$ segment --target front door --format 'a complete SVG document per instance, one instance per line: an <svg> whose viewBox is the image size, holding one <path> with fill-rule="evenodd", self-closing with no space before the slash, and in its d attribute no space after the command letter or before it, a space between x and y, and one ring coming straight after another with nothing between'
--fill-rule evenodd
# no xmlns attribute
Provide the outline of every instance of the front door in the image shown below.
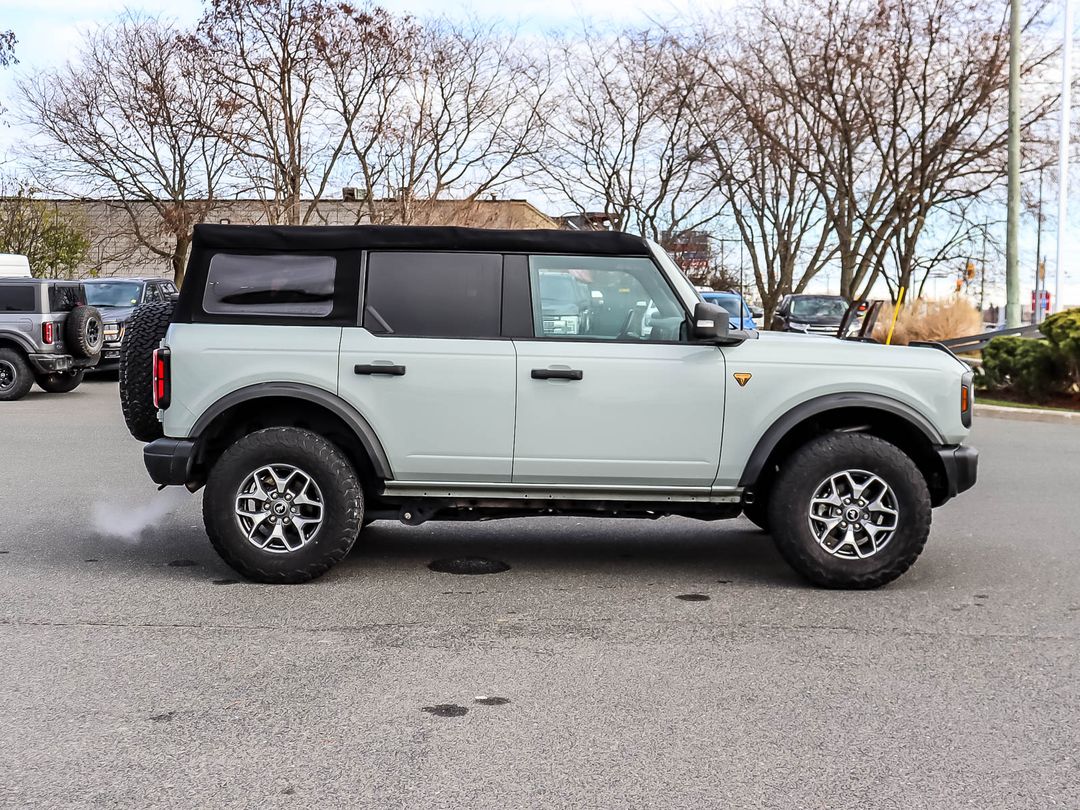
<svg viewBox="0 0 1080 810"><path fill-rule="evenodd" d="M361 326L343 329L339 365L339 393L370 421L386 452L396 481L507 482L511 479L515 399L515 354L512 341L500 338L502 279L502 256L493 254L373 252L368 255Z"/></svg>
<svg viewBox="0 0 1080 810"><path fill-rule="evenodd" d="M647 258L532 256L530 260L534 339L517 339L517 420L512 481L521 483L675 487L712 485L717 473L724 412L725 360L717 346L687 343L687 314L659 269Z"/></svg>

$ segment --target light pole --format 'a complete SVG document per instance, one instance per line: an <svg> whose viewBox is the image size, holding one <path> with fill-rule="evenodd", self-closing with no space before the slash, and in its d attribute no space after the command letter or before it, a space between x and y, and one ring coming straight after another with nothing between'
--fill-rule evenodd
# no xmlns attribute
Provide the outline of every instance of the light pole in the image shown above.
<svg viewBox="0 0 1080 810"><path fill-rule="evenodd" d="M1073 0L1064 0L1064 24L1062 75L1059 156L1059 189L1057 243L1055 269L1054 300L1052 304L1057 306L1061 311L1061 285L1062 267L1065 257L1065 235L1067 227L1067 206L1069 159L1069 135L1072 73L1071 66L1072 33L1073 21Z"/></svg>
<svg viewBox="0 0 1080 810"><path fill-rule="evenodd" d="M1008 120L1008 179L1006 253L1006 325L1010 328L1019 327L1021 318L1019 289L1018 240L1020 205L1020 58L1021 0L1011 0L1010 19Z"/></svg>

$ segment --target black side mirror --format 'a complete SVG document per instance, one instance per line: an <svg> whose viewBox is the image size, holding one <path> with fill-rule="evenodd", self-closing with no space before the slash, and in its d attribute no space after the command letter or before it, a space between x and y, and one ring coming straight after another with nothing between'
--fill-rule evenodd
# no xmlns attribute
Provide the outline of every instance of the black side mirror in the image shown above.
<svg viewBox="0 0 1080 810"><path fill-rule="evenodd" d="M723 307L703 302L698 302L695 307L692 327L691 331L692 339L696 341L713 341L727 337L729 329L729 314Z"/></svg>

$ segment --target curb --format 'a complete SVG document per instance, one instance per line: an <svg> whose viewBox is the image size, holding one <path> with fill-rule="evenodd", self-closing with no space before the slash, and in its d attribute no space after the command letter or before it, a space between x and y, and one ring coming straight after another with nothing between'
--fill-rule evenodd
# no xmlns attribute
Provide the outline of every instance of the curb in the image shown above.
<svg viewBox="0 0 1080 810"><path fill-rule="evenodd" d="M1017 420L1021 421L1080 424L1080 412L1058 411L1030 408L1013 407L982 404L975 402L975 415L984 417Z"/></svg>

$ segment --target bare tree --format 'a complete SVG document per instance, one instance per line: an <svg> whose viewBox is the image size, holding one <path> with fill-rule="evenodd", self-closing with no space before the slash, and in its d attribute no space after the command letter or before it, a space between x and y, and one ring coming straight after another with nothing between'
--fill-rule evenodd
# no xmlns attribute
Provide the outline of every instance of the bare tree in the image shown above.
<svg viewBox="0 0 1080 810"><path fill-rule="evenodd" d="M17 64L18 61L14 54L14 47L18 41L13 31L8 30L6 31L0 31L0 67L6 67L13 64Z"/></svg>
<svg viewBox="0 0 1080 810"><path fill-rule="evenodd" d="M205 122L212 119L222 126L229 113L219 105L199 53L187 47L184 36L171 25L151 19L129 16L86 37L77 57L59 69L43 71L20 80L19 86L26 110L24 121L55 148L29 157L46 183L73 196L104 196L126 211L134 240L154 254L168 260L177 283L182 281L194 223L202 221L215 204L215 194L233 157L226 144L206 131ZM144 217L148 205L157 219Z"/></svg>
<svg viewBox="0 0 1080 810"><path fill-rule="evenodd" d="M580 38L563 43L559 53L562 89L558 113L552 124L553 135L544 164L544 188L565 197L581 214L600 209L615 229L634 231L658 240L665 234L679 234L701 229L718 215L712 179L702 170L703 148L699 129L692 115L694 96L701 91L701 64L687 56L673 35L648 31L627 31L613 35L586 28Z"/></svg>
<svg viewBox="0 0 1080 810"><path fill-rule="evenodd" d="M430 23L419 35L407 80L400 84L379 143L385 196L397 199L396 222L424 222L430 215L426 204L451 194L465 206L510 182L523 179L541 151L555 103L551 96L551 68L546 58L530 56L513 35L495 27L469 22L462 24L441 20Z"/></svg>
<svg viewBox="0 0 1080 810"><path fill-rule="evenodd" d="M767 92L760 59L747 59L739 54L739 40L730 38L730 30L747 37L751 32L724 27L724 35L705 27L693 38L683 37L688 52L703 64L703 89L693 114L706 151L708 172L724 205L723 220L732 220L749 256L767 327L783 294L802 292L836 251L823 209L821 192L804 167L788 158L788 150L807 140L801 131L803 124L786 103ZM788 144L784 149L776 145L777 138Z"/></svg>
<svg viewBox="0 0 1080 810"><path fill-rule="evenodd" d="M893 250L901 283L909 287L922 227L938 207L985 192L1004 176L1005 110L1007 87L1007 30L999 11L985 5L926 0L846 3L839 0L811 0L798 6L765 0L751 22L762 32L745 50L763 70L767 92L786 102L800 123L806 141L794 145L774 133L772 141L819 186L828 223L836 239L843 295L862 298L880 275L885 257ZM1025 126L1045 115L1050 107L1043 101L1025 110ZM1044 50L1028 58L1023 71L1029 76L1050 55Z"/></svg>

